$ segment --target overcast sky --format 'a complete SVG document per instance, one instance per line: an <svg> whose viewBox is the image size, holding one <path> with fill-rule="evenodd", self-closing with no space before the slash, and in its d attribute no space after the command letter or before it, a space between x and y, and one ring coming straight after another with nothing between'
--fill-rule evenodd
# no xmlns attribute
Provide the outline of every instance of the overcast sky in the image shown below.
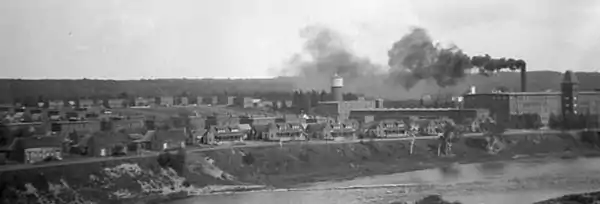
<svg viewBox="0 0 600 204"><path fill-rule="evenodd" d="M387 49L413 26L428 28L432 37L442 42L456 44L469 54L488 54L498 57L512 57L526 59L531 70L566 70L597 71L600 67L595 59L600 56L600 0L523 0L320 0L51 0L2 0L0 4L0 69L2 78L101 78L134 79L144 78L259 77L270 76L291 55L301 51L302 47L299 30L308 25L318 24L328 26L342 33L350 46L359 55L366 56L378 63L387 64Z"/></svg>

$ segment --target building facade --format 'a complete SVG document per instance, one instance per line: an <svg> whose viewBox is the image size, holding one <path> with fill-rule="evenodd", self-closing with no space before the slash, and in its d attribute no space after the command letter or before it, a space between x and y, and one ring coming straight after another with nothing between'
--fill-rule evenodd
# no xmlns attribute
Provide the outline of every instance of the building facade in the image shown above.
<svg viewBox="0 0 600 204"><path fill-rule="evenodd" d="M378 109L374 108L372 109L356 109L350 111L350 119L355 120L361 123L366 123L374 121L393 120L406 120L411 117L428 118L449 118L453 120L458 123L461 123L468 120L476 118L479 114L477 109L462 109L446 108L448 109L440 108L405 108L383 109Z"/></svg>
<svg viewBox="0 0 600 204"><path fill-rule="evenodd" d="M337 118L338 121L344 121L350 119L350 114L352 110L363 109L376 109L376 102L371 100L357 100L355 101L331 101L321 102L316 106L314 107L313 112L319 115L323 115L325 116Z"/></svg>
<svg viewBox="0 0 600 204"><path fill-rule="evenodd" d="M235 106L245 108L250 108L254 107L254 99L249 97L236 97L233 102Z"/></svg>
<svg viewBox="0 0 600 204"><path fill-rule="evenodd" d="M577 86L578 82L576 77L571 71L567 71L564 75L560 92L521 92L499 93L469 94L464 95L463 108L477 108L488 109L492 117L499 122L504 122L510 125L510 118L515 115L530 114L537 114L541 117L542 123L546 124L552 115L564 115L567 113L579 113L600 114L600 92L594 91L579 91Z"/></svg>

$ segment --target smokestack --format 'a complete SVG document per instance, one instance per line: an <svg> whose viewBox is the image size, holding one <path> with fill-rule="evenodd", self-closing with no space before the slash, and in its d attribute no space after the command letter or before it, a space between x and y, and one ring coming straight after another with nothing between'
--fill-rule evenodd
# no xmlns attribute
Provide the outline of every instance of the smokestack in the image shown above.
<svg viewBox="0 0 600 204"><path fill-rule="evenodd" d="M527 77L526 68L527 67L523 66L521 68L521 92L526 92L527 90Z"/></svg>
<svg viewBox="0 0 600 204"><path fill-rule="evenodd" d="M332 78L332 80L331 93L333 97L333 101L343 102L343 95L342 91L343 85L343 78L341 77L336 73Z"/></svg>
<svg viewBox="0 0 600 204"><path fill-rule="evenodd" d="M383 99L376 99L375 102L375 108L383 108Z"/></svg>

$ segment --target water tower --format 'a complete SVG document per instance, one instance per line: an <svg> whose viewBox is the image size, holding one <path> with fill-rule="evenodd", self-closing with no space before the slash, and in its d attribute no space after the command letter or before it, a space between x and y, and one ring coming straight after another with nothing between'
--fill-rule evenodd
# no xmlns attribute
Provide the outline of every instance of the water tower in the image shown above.
<svg viewBox="0 0 600 204"><path fill-rule="evenodd" d="M343 86L343 78L337 74L336 74L332 77L331 86L331 92L333 101L343 102L343 94L342 90Z"/></svg>

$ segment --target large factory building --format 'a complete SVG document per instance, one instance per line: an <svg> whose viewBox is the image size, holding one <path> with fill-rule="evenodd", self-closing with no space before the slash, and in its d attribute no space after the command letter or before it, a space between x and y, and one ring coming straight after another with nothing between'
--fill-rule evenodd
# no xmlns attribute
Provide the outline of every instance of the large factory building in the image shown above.
<svg viewBox="0 0 600 204"><path fill-rule="evenodd" d="M321 102L313 109L315 114L323 115L336 118L339 121L345 121L349 119L364 123L365 122L377 121L389 119L398 120L405 119L412 116L435 118L445 117L450 118L456 121L462 121L467 118L475 118L479 114L487 114L487 110L478 111L473 109L440 109L418 108L411 109L403 108L383 108L384 101L381 99L373 100L369 100L362 98L352 101L344 101L342 97L343 79L337 75L332 78L332 83L331 91L334 101L329 101Z"/></svg>
<svg viewBox="0 0 600 204"><path fill-rule="evenodd" d="M570 71L566 71L561 82L561 92L525 92L503 93L486 93L478 94L473 92L464 96L464 108L481 109L488 109L491 115L496 121L505 123L510 126L511 120L511 116L525 114L539 114L544 124L547 124L551 114L562 115L567 112L576 113L600 114L600 92L594 91L578 91L578 81L575 74Z"/></svg>
<svg viewBox="0 0 600 204"><path fill-rule="evenodd" d="M427 118L436 119L441 117L445 117L451 119L456 122L462 123L470 119L471 120L479 116L488 114L485 110L468 109L442 108L389 108L391 109L383 108L378 109L359 109L351 110L349 118L362 123L368 123L374 121L389 120L387 119L398 120L403 120L412 117Z"/></svg>
<svg viewBox="0 0 600 204"><path fill-rule="evenodd" d="M333 97L333 101L324 101L319 103L313 110L316 114L335 118L339 121L344 121L349 119L350 114L351 110L359 109L363 109L382 108L383 100L367 100L361 97L359 100L349 101L343 101L343 78L336 74L332 79L331 84L331 93Z"/></svg>

